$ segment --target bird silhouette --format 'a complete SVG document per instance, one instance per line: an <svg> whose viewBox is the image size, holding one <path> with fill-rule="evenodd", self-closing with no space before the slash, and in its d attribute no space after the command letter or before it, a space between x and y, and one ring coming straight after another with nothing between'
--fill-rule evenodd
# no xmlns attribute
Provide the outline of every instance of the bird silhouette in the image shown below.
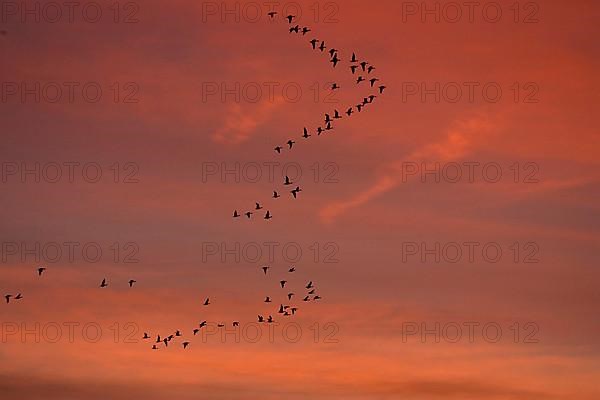
<svg viewBox="0 0 600 400"><path fill-rule="evenodd" d="M289 32L292 33L299 33L299 29L300 29L299 25L297 25L293 27L290 27Z"/></svg>
<svg viewBox="0 0 600 400"><path fill-rule="evenodd" d="M356 106L359 113L360 112L361 112L363 107L363 106L364 105L360 104Z"/></svg>
<svg viewBox="0 0 600 400"><path fill-rule="evenodd" d="M19 300L23 298L22 294L20 292L15 298L15 300Z"/></svg>
<svg viewBox="0 0 600 400"><path fill-rule="evenodd" d="M350 67L352 74L356 74L355 73L358 67L357 65L351 65Z"/></svg>
<svg viewBox="0 0 600 400"><path fill-rule="evenodd" d="M258 203L254 203L256 204L255 209L256 210L261 210L264 208Z"/></svg>
<svg viewBox="0 0 600 400"><path fill-rule="evenodd" d="M307 35L305 34L309 32L312 30L307 27L303 27L302 30L302 34L305 35Z"/></svg>
<svg viewBox="0 0 600 400"><path fill-rule="evenodd" d="M186 342L188 341L184 342L183 341L182 345L184 349L185 349L189 346L190 342Z"/></svg>
<svg viewBox="0 0 600 400"><path fill-rule="evenodd" d="M4 296L6 300L7 305L10 301L10 298L12 298L12 295L9 294Z"/></svg>
<svg viewBox="0 0 600 400"><path fill-rule="evenodd" d="M291 24L293 20L296 16L292 15L288 15L286 18L290 24Z"/></svg>
<svg viewBox="0 0 600 400"><path fill-rule="evenodd" d="M132 287L133 287L134 284L138 282L137 281L132 279L128 281L130 289Z"/></svg>
<svg viewBox="0 0 600 400"><path fill-rule="evenodd" d="M149 337L148 333L144 333L144 335L143 339L145 340L150 339L150 335Z"/></svg>
<svg viewBox="0 0 600 400"><path fill-rule="evenodd" d="M210 298L206 298L205 302L203 304L204 306L208 306L210 304L209 299Z"/></svg>
<svg viewBox="0 0 600 400"><path fill-rule="evenodd" d="M313 284L312 280L311 282L310 280L306 287L306 289L310 289L314 287Z"/></svg>
<svg viewBox="0 0 600 400"><path fill-rule="evenodd" d="M193 335L196 336L197 334L198 332L199 334L200 329L196 328L193 330Z"/></svg>
<svg viewBox="0 0 600 400"><path fill-rule="evenodd" d="M335 110L334 111L334 117L332 118L336 119L340 119L342 118L337 109Z"/></svg>
<svg viewBox="0 0 600 400"><path fill-rule="evenodd" d="M100 286L102 288L107 287L108 285L106 281L106 279L103 279Z"/></svg>
<svg viewBox="0 0 600 400"><path fill-rule="evenodd" d="M332 120L329 114L325 114L325 121L323 122L327 123L332 122Z"/></svg>
<svg viewBox="0 0 600 400"><path fill-rule="evenodd" d="M271 303L272 301L270 297L268 296L267 296L264 301L266 303Z"/></svg>
<svg viewBox="0 0 600 400"><path fill-rule="evenodd" d="M37 271L38 272L38 276L42 276L43 272L47 270L46 269L45 267L39 267Z"/></svg>
<svg viewBox="0 0 600 400"><path fill-rule="evenodd" d="M350 116L351 116L352 112L353 114L353 109L351 106L346 112L347 115Z"/></svg>
<svg viewBox="0 0 600 400"><path fill-rule="evenodd" d="M269 316L267 320L268 323L273 323L274 321L273 317L270 315Z"/></svg>
<svg viewBox="0 0 600 400"><path fill-rule="evenodd" d="M371 87L374 87L374 84L378 81L380 80L377 78L373 78L369 80Z"/></svg>
<svg viewBox="0 0 600 400"><path fill-rule="evenodd" d="M384 85L380 86L379 87L379 93L382 94L383 94L383 93L386 88L386 86L382 86Z"/></svg>
<svg viewBox="0 0 600 400"><path fill-rule="evenodd" d="M294 141L290 139L289 141L288 139L287 145L288 145L290 150L292 149L294 144L295 144L295 141Z"/></svg>
<svg viewBox="0 0 600 400"><path fill-rule="evenodd" d="M265 275L267 274L267 272L270 268L270 266L263 266L262 269Z"/></svg>
<svg viewBox="0 0 600 400"><path fill-rule="evenodd" d="M317 132L318 136L320 136L323 131L324 131L322 127L318 127Z"/></svg>
<svg viewBox="0 0 600 400"><path fill-rule="evenodd" d="M367 71L369 74L375 69L377 69L373 66L369 66L367 70Z"/></svg>
<svg viewBox="0 0 600 400"><path fill-rule="evenodd" d="M333 62L333 67L335 68L340 60L337 58L337 54L336 53L330 61L332 64Z"/></svg>
<svg viewBox="0 0 600 400"><path fill-rule="evenodd" d="M316 48L316 44L320 41L317 39L312 39L310 42L312 46L313 50L317 49Z"/></svg>
<svg viewBox="0 0 600 400"><path fill-rule="evenodd" d="M206 326L207 326L207 321L202 321L199 325L200 328L202 328Z"/></svg>
<svg viewBox="0 0 600 400"><path fill-rule="evenodd" d="M240 325L239 321L234 321L232 324L233 327L239 327L239 323Z"/></svg>
<svg viewBox="0 0 600 400"><path fill-rule="evenodd" d="M233 218L239 218L240 216L240 215L237 210L235 210L233 216Z"/></svg>
<svg viewBox="0 0 600 400"><path fill-rule="evenodd" d="M322 52L326 49L325 42L326 41L322 41L319 47L320 51Z"/></svg>
<svg viewBox="0 0 600 400"><path fill-rule="evenodd" d="M278 198L282 196L276 191L274 191L273 194L273 198L277 199Z"/></svg>
<svg viewBox="0 0 600 400"><path fill-rule="evenodd" d="M248 219L250 219L253 213L249 211L244 214L246 215Z"/></svg>
<svg viewBox="0 0 600 400"><path fill-rule="evenodd" d="M365 70L366 72L366 67L368 64L368 62L364 61L359 64L364 72Z"/></svg>
<svg viewBox="0 0 600 400"><path fill-rule="evenodd" d="M288 176L286 174L285 179L284 185L291 185L293 184Z"/></svg>
<svg viewBox="0 0 600 400"><path fill-rule="evenodd" d="M158 349L156 345L153 345L152 350L158 350Z"/></svg>
<svg viewBox="0 0 600 400"><path fill-rule="evenodd" d="M269 220L273 218L270 213L270 211L267 211L267 212L264 218L265 220Z"/></svg>
<svg viewBox="0 0 600 400"><path fill-rule="evenodd" d="M302 137L306 139L310 137L312 136L309 133L308 135L308 131L306 127L305 126Z"/></svg>
<svg viewBox="0 0 600 400"><path fill-rule="evenodd" d="M276 146L274 149L276 152L280 154L282 149L284 149L280 146Z"/></svg>
<svg viewBox="0 0 600 400"><path fill-rule="evenodd" d="M305 302L309 301L310 300L309 296L307 296L302 300Z"/></svg>
<svg viewBox="0 0 600 400"><path fill-rule="evenodd" d="M287 298L288 296L288 300L291 300L292 298L295 294L293 293L288 293Z"/></svg>
<svg viewBox="0 0 600 400"><path fill-rule="evenodd" d="M299 192L300 192L303 190L299 187L295 187L297 188L291 191L291 192L294 198L296 199Z"/></svg>
<svg viewBox="0 0 600 400"><path fill-rule="evenodd" d="M288 281L282 280L280 282L281 288L284 288L287 282Z"/></svg>
<svg viewBox="0 0 600 400"><path fill-rule="evenodd" d="M317 295L318 296L316 296L312 299L315 301L323 299L321 297Z"/></svg>
<svg viewBox="0 0 600 400"><path fill-rule="evenodd" d="M359 84L364 81L365 81L365 78L361 76L359 76L357 80L357 84Z"/></svg>
<svg viewBox="0 0 600 400"><path fill-rule="evenodd" d="M330 122L328 123L327 124L325 130L332 130L333 128L331 124L331 122Z"/></svg>
<svg viewBox="0 0 600 400"><path fill-rule="evenodd" d="M182 334L178 329L175 333L175 336L178 337L182 336Z"/></svg>
<svg viewBox="0 0 600 400"><path fill-rule="evenodd" d="M331 86L331 90L335 90L340 89L340 87L337 83L333 83L332 88Z"/></svg>
<svg viewBox="0 0 600 400"><path fill-rule="evenodd" d="M264 322L264 317L262 315L258 315L258 322L260 323Z"/></svg>
<svg viewBox="0 0 600 400"><path fill-rule="evenodd" d="M274 19L275 15L279 14L275 11L272 11L267 14L271 19Z"/></svg>
<svg viewBox="0 0 600 400"><path fill-rule="evenodd" d="M290 273L292 273L296 271L296 268L295 267L291 267L288 271Z"/></svg>
<svg viewBox="0 0 600 400"><path fill-rule="evenodd" d="M358 60L355 53L353 51L352 56L352 60L351 58L350 62L354 63L358 62Z"/></svg>

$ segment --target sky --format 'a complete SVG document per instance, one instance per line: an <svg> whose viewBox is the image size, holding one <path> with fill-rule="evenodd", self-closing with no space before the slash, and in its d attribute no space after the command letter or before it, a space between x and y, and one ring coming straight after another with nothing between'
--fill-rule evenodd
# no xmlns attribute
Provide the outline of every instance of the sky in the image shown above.
<svg viewBox="0 0 600 400"><path fill-rule="evenodd" d="M472 7L462 2L379 1L211 2L149 0L142 2L81 2L74 10L55 2L3 2L0 17L0 132L0 294L14 297L0 306L0 390L3 399L165 398L198 399L495 399L499 400L572 399L589 400L599 398L599 210L598 51L600 4L594 1L482 2ZM333 69L327 53L310 48L313 37L338 50L341 63ZM343 115L332 130L318 136L316 130L335 109ZM376 69L352 75L349 65L353 53ZM179 329L184 336L152 350L156 335L168 336ZM305 35L288 32L287 13L296 15L294 24L312 29ZM279 303L298 307L295 317L277 314ZM358 74L380 78L373 88L355 81ZM310 280L321 299L302 302ZM256 201L264 207L248 218L232 218L233 212L254 211ZM378 96L359 113L354 106L370 94ZM276 324L259 324L256 316L273 314ZM204 320L209 324L196 337L191 332ZM295 200L288 192L296 186L303 188ZM272 21L267 15L272 6L278 13ZM295 185L282 185L287 174ZM301 138L305 126L313 136ZM262 219L267 209L274 219Z"/></svg>

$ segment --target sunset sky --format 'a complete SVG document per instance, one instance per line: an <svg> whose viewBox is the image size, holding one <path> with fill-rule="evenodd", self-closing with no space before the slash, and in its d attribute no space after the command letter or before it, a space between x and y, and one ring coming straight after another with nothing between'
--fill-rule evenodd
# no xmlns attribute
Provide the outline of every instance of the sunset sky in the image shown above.
<svg viewBox="0 0 600 400"><path fill-rule="evenodd" d="M26 1L0 4L0 191L0 398L9 400L134 399L398 399L591 400L600 398L600 264L599 73L600 3L594 0L484 1L470 10L462 1L299 1L278 3L274 22L267 15L271 2L140 1L136 2L83 1L72 13L59 1L61 19L47 1ZM348 63L353 53L377 69L352 75ZM335 109L344 115L329 132L317 137L316 130ZM283 11L295 13L298 26L312 29L306 35L291 33ZM156 335L167 336L180 329L185 336L151 351ZM379 97L349 118L345 111L372 93ZM322 300L302 302L308 281L313 281ZM298 314L288 318L276 313L280 303L298 306ZM254 209L255 201L265 206L249 220L231 215ZM373 88L355 82L357 74L381 79ZM332 69L327 50L337 48L341 63ZM278 325L257 324L258 315L273 315ZM310 39L325 40L327 51L312 50ZM194 337L191 332L204 319L211 325ZM299 184L303 189L295 201L288 192ZM294 187L283 186L285 174L293 176ZM231 321L240 321L237 341ZM297 143L290 152L285 144L291 137ZM262 218L267 209L275 217L268 222ZM297 297L287 302L288 287ZM305 126L313 136L301 139ZM260 267L272 266L265 277ZM271 199L275 189L283 198Z"/></svg>

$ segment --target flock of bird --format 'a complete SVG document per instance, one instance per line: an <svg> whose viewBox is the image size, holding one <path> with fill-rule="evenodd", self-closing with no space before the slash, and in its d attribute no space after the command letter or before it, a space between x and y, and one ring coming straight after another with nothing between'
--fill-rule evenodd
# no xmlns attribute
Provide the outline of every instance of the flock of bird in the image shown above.
<svg viewBox="0 0 600 400"><path fill-rule="evenodd" d="M333 122L353 115L355 110L360 113L380 95L384 93L386 85L376 85L381 79L369 76L376 68L368 62L357 58L356 53L352 53L349 63L350 72L357 77L355 85L359 85L363 82L369 82L371 88L377 87L376 94L370 94L355 106L349 107L345 112L345 117L336 108L333 112L325 114L324 124L315 129L316 136L320 136L334 129ZM314 282L310 281L302 287L303 295L299 295L291 289L292 283L287 278L281 277L278 283L281 292L279 306L257 315L258 323L271 324L275 322L273 315L279 315L285 318L295 316L299 310L299 306L295 303L295 299L299 299L303 302L319 301L323 298L316 293ZM167 335L156 334L156 338L152 346L152 350L159 350L159 346L168 347L171 342L177 338L182 338L181 346L186 349L190 346L191 342L181 330L177 330ZM309 41L313 50L329 55L334 69L341 62L340 53L337 49L327 47L325 42L318 39L313 39ZM284 189L274 190L272 199L280 199L284 190L289 190L290 196L297 200L303 189L286 176L282 185ZM293 23L297 17L288 14L285 18L289 24L289 32L304 36L313 30ZM252 210L241 213L235 210L232 218L239 218L243 215L248 219L252 219L253 215L264 210L264 206L257 202ZM282 154L283 150L292 150L296 144L295 139L289 139L284 146L276 146L274 149L277 154ZM195 336L209 324L205 319L189 331L190 335ZM9 294L5 295L6 304L23 299L23 295L19 293L15 295ZM314 135L304 126L300 138L307 141ZM286 277L293 276L296 271L296 266L290 266L286 273ZM263 304L273 304L275 298L270 295L266 295ZM271 266L261 266L264 276L270 275ZM40 266L37 270L38 277L42 277L48 268ZM153 340L154 335L144 332L143 341L149 341ZM103 289L109 286L108 280L104 278L98 287ZM266 210L264 216L264 220L271 220L273 216L270 211ZM138 282L131 278L127 283L131 289ZM207 297L201 305L208 307L212 304ZM331 90L340 90L340 84L333 83ZM231 321L232 327L240 327L240 321ZM278 13L273 11L268 14L271 19L275 18ZM224 328L226 323L218 323L217 328ZM0 34L5 35L6 31L0 31Z"/></svg>
<svg viewBox="0 0 600 400"><path fill-rule="evenodd" d="M352 75L356 77L356 85L360 86L362 82L368 82L368 87L375 92L368 95L354 106L349 106L343 113L336 109L324 114L324 123L312 131L304 127L299 138L305 141L316 135L318 137L333 130L335 122L341 119L350 117L357 112L361 113L367 106L373 103L378 96L383 94L387 87L380 83L380 78L371 75L377 68L369 62L358 58L355 51L350 58L348 56L348 67ZM329 56L329 61L335 69L342 61L341 52L335 48L328 48L324 40L313 38L308 42L313 50ZM295 24L296 16L287 14L283 20L288 22L290 34L305 36L312 31L309 27ZM247 219L252 219L255 214L265 208L258 201L254 209L241 213L235 209L232 217L236 219L245 215ZM274 146L274 151L280 156L284 150L292 151L297 143L292 137L283 145ZM284 188L296 186L290 192L292 198L297 199L302 189L296 185L286 176L283 184ZM273 193L272 199L280 199L282 191L275 189ZM272 213L266 209L263 219L268 221L273 218ZM272 11L267 14L273 21L277 17L278 12ZM332 91L338 90L342 87L335 82L331 86Z"/></svg>
<svg viewBox="0 0 600 400"><path fill-rule="evenodd" d="M273 295L266 295L262 302L269 308L257 314L256 322L263 324L272 324L276 322L274 315L279 315L283 318L287 318L295 316L299 311L299 307L294 301L294 299L299 299L303 302L319 301L323 298L317 294L314 282L310 281L301 289L305 291L304 295L299 295L291 289L292 283L287 277L281 277L277 285L281 293L277 298L281 301L275 302ZM181 329L166 335L156 334L151 334L145 331L142 340L152 342L152 350L159 350L168 348L172 341L181 338L181 345L185 350L190 346L192 338L197 336L209 324L207 320L202 320L196 326L189 330L190 339ZM265 276L271 275L272 266L261 266L262 271ZM287 269L286 275L292 276L296 271L296 267L292 266ZM202 304L205 307L212 305L210 298L206 298ZM231 326L235 328L240 326L240 320L231 321ZM230 323L220 322L215 326L218 328L224 328ZM272 303L279 303L278 307L270 308Z"/></svg>
<svg viewBox="0 0 600 400"><path fill-rule="evenodd" d="M10 304L11 300L19 300L23 299L23 297L22 293L18 293L17 295L7 294L4 296L7 304ZM42 276L45 272L48 269L45 267L41 267L41 266L36 269L38 277L42 277ZM104 278L100 284L99 287L101 288L105 288L109 286L108 282L106 278ZM128 282L130 288L132 288L137 281L131 278Z"/></svg>

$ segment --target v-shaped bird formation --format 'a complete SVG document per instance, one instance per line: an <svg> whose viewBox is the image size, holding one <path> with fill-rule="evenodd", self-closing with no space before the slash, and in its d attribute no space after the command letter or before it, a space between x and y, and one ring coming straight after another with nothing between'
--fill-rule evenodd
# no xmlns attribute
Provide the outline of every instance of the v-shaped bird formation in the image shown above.
<svg viewBox="0 0 600 400"><path fill-rule="evenodd" d="M313 51L327 56L333 68L337 69L342 68L356 78L355 86L364 86L371 92L353 105L348 105L341 108L342 111L335 109L324 114L323 124L312 129L304 127L298 131L303 133L297 139L304 142L328 133L335 129L334 124L339 120L351 117L357 113L361 113L379 97L384 94L387 87L373 73L377 68L368 61L359 58L355 52L345 58L343 53L333 47L329 47L324 40L313 38L308 42ZM298 199L302 188L294 184L286 175L282 189L274 189L272 199L280 199L283 193L293 199ZM289 33L301 37L312 31L309 27L296 24L296 15L287 15L281 21L287 21ZM258 211L264 208L260 203L256 203L256 208L242 213L237 210L233 211L233 218L237 219L245 216L248 221L254 219ZM279 155L291 151L296 148L297 144L293 137L284 144L276 145L273 149ZM268 221L274 218L270 211L266 210L262 219ZM268 13L270 20L276 20L278 14L275 10ZM341 89L340 85L334 82L331 87L332 91Z"/></svg>

